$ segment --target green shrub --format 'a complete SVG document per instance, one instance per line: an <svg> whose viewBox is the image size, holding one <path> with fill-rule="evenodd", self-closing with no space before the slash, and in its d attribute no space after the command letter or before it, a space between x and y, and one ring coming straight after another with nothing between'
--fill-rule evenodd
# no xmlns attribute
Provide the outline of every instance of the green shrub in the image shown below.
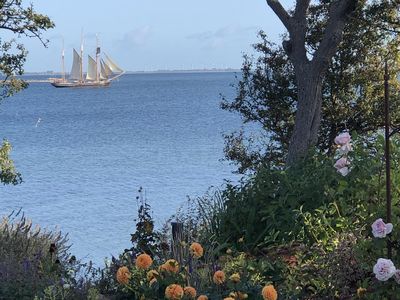
<svg viewBox="0 0 400 300"><path fill-rule="evenodd" d="M202 231L214 238L219 245L228 245L235 251L244 251L271 265L267 273L271 274L270 278L279 288L281 296L292 299L326 299L355 297L358 287L368 287L371 295L382 297L387 296L390 290L396 291L393 281L388 289L380 288L373 277L372 268L377 258L384 257L386 242L371 239L370 224L379 217L385 218L384 138L378 133L365 138L357 137L354 142L354 152L350 153L351 171L345 178L334 170L335 157L329 157L324 153L315 153L299 165L283 170L272 168L262 168L251 178L244 178L238 186L231 185L222 193L223 205L217 205L223 209L209 210L211 214L208 219L217 220L211 230ZM399 190L400 180L400 139L394 136L391 140L393 200L393 220L400 220ZM397 241L400 237L398 232L392 234L391 241ZM394 249L394 255L400 254L400 250ZM400 265L396 255L395 266ZM212 196L208 201L213 202Z"/></svg>
<svg viewBox="0 0 400 300"><path fill-rule="evenodd" d="M357 139L356 151L351 155L353 170L344 178L333 169L334 159L319 153L314 154L299 165L283 170L268 168L261 169L252 177L243 181L239 186L230 185L223 193L226 209L218 213L219 225L217 235L220 243L228 242L241 250L245 250L255 253L261 253L271 245L282 244L297 241L310 245L317 243L322 243L327 247L331 247L338 232L346 231L358 224L363 224L378 203L383 203L382 196L383 189L382 138L378 136L368 139ZM394 155L398 155L400 147L397 140L393 145Z"/></svg>
<svg viewBox="0 0 400 300"><path fill-rule="evenodd" d="M43 297L45 289L51 286L63 286L67 287L72 285L73 271L73 267L75 263L74 258L69 255L69 249L67 237L58 232L42 230L38 227L32 229L32 222L26 219L24 215L20 212L9 215L2 220L0 224L0 299L33 299L35 295Z"/></svg>

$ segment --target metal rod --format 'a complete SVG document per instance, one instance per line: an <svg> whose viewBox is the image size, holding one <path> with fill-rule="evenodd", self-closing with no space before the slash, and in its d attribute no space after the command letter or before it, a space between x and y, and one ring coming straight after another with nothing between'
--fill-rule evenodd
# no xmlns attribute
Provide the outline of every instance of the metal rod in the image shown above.
<svg viewBox="0 0 400 300"><path fill-rule="evenodd" d="M389 130L390 128L390 122L389 99L389 77L387 61L385 61L384 89L384 103L385 125L385 155L386 177L386 222L391 224L391 217L392 213L391 210L392 206L391 195L391 178L390 155L390 134ZM387 239L387 254L389 260L392 256L392 247L390 239Z"/></svg>

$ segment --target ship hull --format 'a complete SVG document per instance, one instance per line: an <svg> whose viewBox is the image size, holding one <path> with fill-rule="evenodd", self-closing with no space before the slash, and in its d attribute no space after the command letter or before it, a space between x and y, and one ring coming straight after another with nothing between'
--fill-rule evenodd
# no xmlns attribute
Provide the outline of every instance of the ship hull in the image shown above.
<svg viewBox="0 0 400 300"><path fill-rule="evenodd" d="M78 82L58 81L52 81L51 83L54 87L59 88L79 88L92 87L90 88L99 87L106 87L110 85L110 81L89 82Z"/></svg>

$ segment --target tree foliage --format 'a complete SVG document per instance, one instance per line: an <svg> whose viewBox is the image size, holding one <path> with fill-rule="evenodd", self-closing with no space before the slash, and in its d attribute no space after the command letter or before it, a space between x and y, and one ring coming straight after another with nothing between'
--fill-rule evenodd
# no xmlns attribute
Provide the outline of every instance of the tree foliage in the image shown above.
<svg viewBox="0 0 400 300"><path fill-rule="evenodd" d="M399 24L396 25L397 7L389 2L381 3L364 4L358 8L344 30L343 40L328 67L322 87L322 107L321 126L318 137L317 147L322 151L331 152L334 137L345 129L362 134L379 129L383 124L383 61L386 57L390 61L391 85L394 91L398 85L395 74L399 71L398 52L394 49L399 42L395 31L399 29ZM242 75L236 86L238 92L233 100L223 98L221 108L241 114L244 123L255 123L261 126L262 132L254 137L254 132L243 131L226 135L225 153L227 158L237 163L240 172L253 169L263 163L271 163L277 166L285 161L293 129L298 100L297 95L297 83L294 73L294 67L283 47L270 42L263 31L259 32L260 41L253 46L257 56L245 55L242 67ZM308 19L307 50L310 54L317 48L323 32L321 24L325 22L329 3L322 2L310 7L310 15ZM400 124L400 111L397 107L400 99L396 93L392 93L391 99L392 107L392 121L394 125Z"/></svg>
<svg viewBox="0 0 400 300"><path fill-rule="evenodd" d="M22 75L24 71L23 67L28 53L23 44L18 41L19 38L26 37L37 38L45 47L48 41L44 39L42 35L44 31L54 27L54 23L46 16L36 12L31 4L27 6L23 4L23 0L0 0L0 29L10 32L14 38L8 40L0 36L0 73L3 75L0 81L0 101L27 87L27 83L21 79L15 76ZM0 182L6 184L19 184L22 180L20 174L15 170L13 162L9 157L11 146L6 140L0 147Z"/></svg>
<svg viewBox="0 0 400 300"><path fill-rule="evenodd" d="M43 32L54 27L54 23L50 20L48 16L43 15L35 11L32 4L25 6L22 0L0 0L0 28L10 32L16 37L9 40L0 37L0 71L4 76L0 85L1 89L0 94L1 99L10 96L19 91L27 86L25 82L20 79L16 78L16 75L22 75L24 71L23 66L26 60L27 51L22 43L18 42L19 37L31 37L39 39L46 47L48 41L43 38Z"/></svg>
<svg viewBox="0 0 400 300"><path fill-rule="evenodd" d="M9 154L11 150L11 145L6 141L4 141L2 146L0 148L0 181L4 184L13 184L15 185L22 182L21 176L15 169L13 161L9 158Z"/></svg>

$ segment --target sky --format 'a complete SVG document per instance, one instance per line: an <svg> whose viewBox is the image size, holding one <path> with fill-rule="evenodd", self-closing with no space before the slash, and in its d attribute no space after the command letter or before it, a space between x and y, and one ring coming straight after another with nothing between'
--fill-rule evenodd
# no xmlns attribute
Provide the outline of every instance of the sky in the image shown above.
<svg viewBox="0 0 400 300"><path fill-rule="evenodd" d="M72 61L72 48L80 49L81 30L84 32L84 50L86 54L94 54L97 34L103 51L112 57L126 71L148 71L172 69L227 68L240 68L243 53L251 53L251 45L257 41L257 31L264 30L272 40L277 42L284 29L279 20L267 5L265 0L204 0L200 1L186 0L59 0L31 0L36 11L48 15L57 26L43 34L50 41L48 48L44 48L39 41L32 39L22 39L30 53L24 68L28 72L53 70L58 72L61 68L60 57L62 49L62 42L64 38L66 67L69 71ZM284 7L289 7L293 1L283 0Z"/></svg>

